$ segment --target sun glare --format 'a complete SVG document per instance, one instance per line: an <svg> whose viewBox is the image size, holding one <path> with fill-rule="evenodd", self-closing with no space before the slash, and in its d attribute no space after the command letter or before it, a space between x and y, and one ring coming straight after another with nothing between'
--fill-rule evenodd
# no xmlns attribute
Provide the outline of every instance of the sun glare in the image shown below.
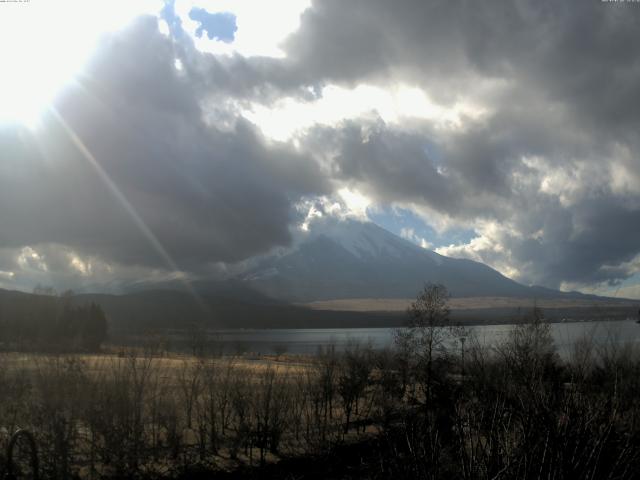
<svg viewBox="0 0 640 480"><path fill-rule="evenodd" d="M0 15L0 63L2 67L0 78L0 123L19 123L31 128L36 126L41 115L63 86L71 81L91 53L99 37L106 32L120 28L136 15L157 12L161 6L160 1L144 1L140 2L120 1L101 2L70 0L49 1L33 0L25 3L3 3Z"/></svg>

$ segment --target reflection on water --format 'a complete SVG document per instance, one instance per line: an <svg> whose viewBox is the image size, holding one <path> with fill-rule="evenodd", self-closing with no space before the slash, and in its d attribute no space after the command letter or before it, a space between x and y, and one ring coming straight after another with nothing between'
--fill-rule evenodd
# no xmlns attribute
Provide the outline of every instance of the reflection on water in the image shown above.
<svg viewBox="0 0 640 480"><path fill-rule="evenodd" d="M226 353L240 353L249 352L266 354L275 353L314 354L321 347L335 345L337 350L344 349L349 342L357 341L378 348L390 347L393 342L393 328L347 328L343 329L278 329L256 330L221 330L210 332L210 340L220 345ZM583 338L592 339L596 345L603 345L609 342L621 344L636 344L640 339L640 325L631 320L624 321L557 323L551 325L551 332L559 353L564 356L569 355L575 342ZM480 344L488 346L496 345L507 337L514 325L485 325L468 327Z"/></svg>

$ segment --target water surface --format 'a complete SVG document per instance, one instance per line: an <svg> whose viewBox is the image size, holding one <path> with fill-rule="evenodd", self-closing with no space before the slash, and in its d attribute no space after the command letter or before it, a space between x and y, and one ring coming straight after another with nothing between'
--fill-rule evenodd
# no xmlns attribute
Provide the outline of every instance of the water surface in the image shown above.
<svg viewBox="0 0 640 480"><path fill-rule="evenodd" d="M343 350L350 343L357 342L370 345L378 349L392 346L395 328L331 328L327 329L275 329L253 330L219 330L210 332L210 339L220 344L226 353L237 353L250 352L266 354L274 353L313 354L321 347L325 348L334 345L337 350ZM640 340L640 325L632 319L619 321L579 322L551 324L551 333L558 351L563 356L569 356L576 341L585 338L591 339L597 345L616 344L621 345L626 344L637 345ZM514 325L485 325L468 327L468 331L483 345L494 346L507 338Z"/></svg>

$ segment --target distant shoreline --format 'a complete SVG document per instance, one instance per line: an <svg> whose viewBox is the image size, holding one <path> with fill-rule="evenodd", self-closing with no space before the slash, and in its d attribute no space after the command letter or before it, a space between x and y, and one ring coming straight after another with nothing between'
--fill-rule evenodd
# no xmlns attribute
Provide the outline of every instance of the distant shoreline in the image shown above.
<svg viewBox="0 0 640 480"><path fill-rule="evenodd" d="M514 308L527 309L536 306L543 309L578 308L588 308L627 307L640 306L640 300L624 299L605 299L601 300L566 298L539 299L519 297L452 297L449 302L450 310L471 310L505 308ZM408 298L399 299L393 298L350 298L344 299L323 300L296 304L314 310L350 312L398 312L405 311L414 299Z"/></svg>

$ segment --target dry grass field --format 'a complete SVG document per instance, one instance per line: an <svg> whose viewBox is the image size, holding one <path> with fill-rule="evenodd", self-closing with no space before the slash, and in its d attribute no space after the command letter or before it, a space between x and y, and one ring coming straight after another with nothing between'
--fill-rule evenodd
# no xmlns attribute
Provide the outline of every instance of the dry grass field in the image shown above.
<svg viewBox="0 0 640 480"><path fill-rule="evenodd" d="M252 356L198 357L138 349L119 350L101 354L64 354L0 353L0 448L7 445L9 432L25 428L34 433L40 450L42 473L45 478L120 478L124 476L175 477L193 469L230 471L244 465L262 465L282 457L321 451L337 441L344 441L364 433L359 427L354 433L348 422L369 418L372 411L371 397L365 393L366 384L361 376L356 390L341 398L339 385L347 385L349 370L343 370L338 355L332 350L318 357ZM353 353L366 368L367 378L372 366L369 350Z"/></svg>
<svg viewBox="0 0 640 480"><path fill-rule="evenodd" d="M75 363L81 366L84 373L97 376L103 375L124 364L134 362L140 367L146 362L156 370L162 372L163 377L170 379L176 378L179 372L186 368L195 368L198 364L202 364L203 360L190 355L169 352L149 357L132 348L123 355L109 352L98 354L88 354L80 353L62 354L5 352L0 354L0 366L5 373L18 372L25 374L32 374L53 364L68 364ZM260 357L246 356L235 356L217 360L216 364L230 364L237 373L244 376L258 376L267 371L274 371L281 375L301 375L308 371L313 365L312 357L286 355L261 355Z"/></svg>
<svg viewBox="0 0 640 480"><path fill-rule="evenodd" d="M601 308L631 306L637 305L638 301L626 300L604 300L582 299L543 299L500 297L465 297L461 298L450 298L449 307L454 310L509 308L515 309L520 308L531 308L535 305L541 308L590 308L597 307ZM310 308L319 310L366 312L401 312L406 310L415 299L373 298L352 298L309 302L303 305Z"/></svg>

